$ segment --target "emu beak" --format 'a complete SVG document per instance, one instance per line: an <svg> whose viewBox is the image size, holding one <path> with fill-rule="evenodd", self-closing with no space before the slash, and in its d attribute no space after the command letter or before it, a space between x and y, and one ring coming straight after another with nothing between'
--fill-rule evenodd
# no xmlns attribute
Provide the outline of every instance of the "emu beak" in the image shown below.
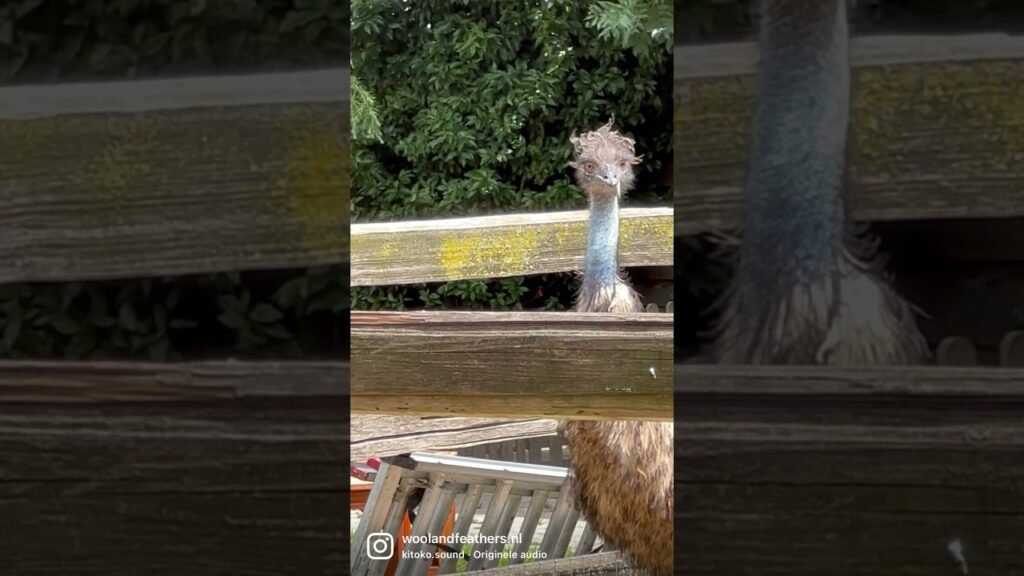
<svg viewBox="0 0 1024 576"><path fill-rule="evenodd" d="M610 186L614 187L618 185L621 178L621 172L619 172L615 166L609 165L602 165L599 179Z"/></svg>

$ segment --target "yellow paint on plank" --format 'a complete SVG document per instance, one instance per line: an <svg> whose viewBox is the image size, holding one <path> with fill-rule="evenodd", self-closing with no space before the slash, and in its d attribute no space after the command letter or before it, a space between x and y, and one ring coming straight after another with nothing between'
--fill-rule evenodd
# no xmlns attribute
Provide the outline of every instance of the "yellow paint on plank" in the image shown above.
<svg viewBox="0 0 1024 576"><path fill-rule="evenodd" d="M294 130L288 146L285 167L285 192L290 213L297 219L303 232L302 245L310 251L319 251L336 247L340 252L349 212L349 183L346 173L348 161L342 142L342 134L340 130L332 128L333 122L326 126L316 124L312 115L303 118L301 125Z"/></svg>
<svg viewBox="0 0 1024 576"><path fill-rule="evenodd" d="M530 253L538 248L542 237L535 228L519 227L488 232L462 231L441 233L439 245L439 262L445 277L450 279L473 278L520 274L528 264L527 260Z"/></svg>
<svg viewBox="0 0 1024 576"><path fill-rule="evenodd" d="M88 161L82 175L82 183L96 194L101 203L101 213L106 218L122 219L128 204L128 198L153 171L152 159L159 157L158 143L160 136L155 122L149 122L140 114L110 123L111 133L106 141Z"/></svg>

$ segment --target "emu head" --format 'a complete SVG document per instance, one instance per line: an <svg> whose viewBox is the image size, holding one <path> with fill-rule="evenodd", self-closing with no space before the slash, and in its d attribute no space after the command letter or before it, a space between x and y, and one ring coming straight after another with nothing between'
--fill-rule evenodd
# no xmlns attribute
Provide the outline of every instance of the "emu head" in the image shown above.
<svg viewBox="0 0 1024 576"><path fill-rule="evenodd" d="M632 188L635 176L632 167L640 163L642 158L635 154L635 141L611 129L614 118L605 125L594 131L570 138L576 156L569 166L575 168L577 183L592 197L616 197Z"/></svg>

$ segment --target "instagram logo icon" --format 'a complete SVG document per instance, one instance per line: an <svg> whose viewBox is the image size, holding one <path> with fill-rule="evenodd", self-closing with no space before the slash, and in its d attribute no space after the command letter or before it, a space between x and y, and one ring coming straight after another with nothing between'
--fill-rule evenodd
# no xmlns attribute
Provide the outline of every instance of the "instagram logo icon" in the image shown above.
<svg viewBox="0 0 1024 576"><path fill-rule="evenodd" d="M394 538L391 534L384 532L370 533L366 542L368 557L372 560L386 560L391 558L394 553Z"/></svg>

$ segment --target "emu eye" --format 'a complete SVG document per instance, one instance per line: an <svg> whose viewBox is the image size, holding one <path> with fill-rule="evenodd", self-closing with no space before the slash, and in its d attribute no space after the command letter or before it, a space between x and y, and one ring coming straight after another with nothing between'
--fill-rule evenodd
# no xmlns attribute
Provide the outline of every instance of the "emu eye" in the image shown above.
<svg viewBox="0 0 1024 576"><path fill-rule="evenodd" d="M595 163L591 162L585 162L583 165L584 170L587 172L593 172L596 168L596 167Z"/></svg>
<svg viewBox="0 0 1024 576"><path fill-rule="evenodd" d="M629 166L629 162L624 160L620 161L619 161L618 165L620 169L625 169Z"/></svg>

